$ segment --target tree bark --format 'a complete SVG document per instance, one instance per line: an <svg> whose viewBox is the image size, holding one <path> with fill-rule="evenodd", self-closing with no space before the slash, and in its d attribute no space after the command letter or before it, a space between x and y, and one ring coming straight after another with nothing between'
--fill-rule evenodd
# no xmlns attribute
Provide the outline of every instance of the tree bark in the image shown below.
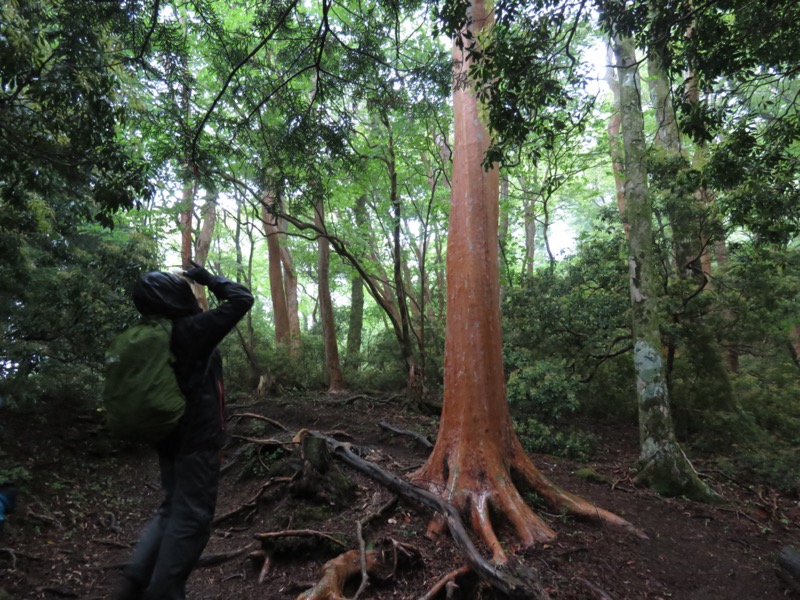
<svg viewBox="0 0 800 600"><path fill-rule="evenodd" d="M205 266L206 264L216 223L217 213L216 213L218 193L216 189L210 186L207 190L207 197L201 212L201 225L199 233L195 241L194 247L195 261L199 264ZM208 301L205 287L198 285L193 286L195 295L200 305L203 310L208 310Z"/></svg>
<svg viewBox="0 0 800 600"><path fill-rule="evenodd" d="M270 290L273 307L273 314L275 333L275 345L288 347L290 335L289 320L283 274L282 261L279 236L280 231L277 222L277 218L270 210L274 203L274 199L270 192L265 192L262 202L262 222L264 226L267 244Z"/></svg>
<svg viewBox="0 0 800 600"><path fill-rule="evenodd" d="M299 355L302 343L299 316L298 281L291 252L286 243L286 233L288 226L286 220L278 217L278 226L281 232L280 254L284 277L284 286L289 327L289 345L291 358L296 359Z"/></svg>
<svg viewBox="0 0 800 600"><path fill-rule="evenodd" d="M607 51L609 64L606 74L606 79L613 96L613 104L615 111L609 120L607 130L609 141L609 147L615 186L617 204L626 238L630 238L629 226L625 212L624 173L624 149L620 133L621 129L620 96L620 84L617 74L617 70L613 67L614 59L612 47L608 46Z"/></svg>
<svg viewBox="0 0 800 600"><path fill-rule="evenodd" d="M462 85L468 73L468 63L455 40L453 45L456 87L453 100L455 119L454 164L447 255L447 311L446 320L444 402L436 444L427 462L412 476L415 482L440 495L469 515L472 525L486 544L496 562L505 562L507 555L492 525L492 516L502 515L509 521L523 546L553 539L555 533L525 502L515 482L532 488L557 510L628 527L624 520L562 490L547 480L526 455L514 431L505 392L502 352L498 265L498 172L496 168L483 169L482 162L490 141L489 133L481 123L477 98L471 87ZM482 0L474 0L470 6L472 39L479 39L482 28L491 26L491 16Z"/></svg>
<svg viewBox="0 0 800 600"><path fill-rule="evenodd" d="M640 93L637 83L637 65L632 38L615 37L613 43L619 74L621 97L621 123L625 156L625 188L626 210L630 227L629 250L630 289L633 312L634 364L636 376L641 450L637 480L665 495L683 495L700 500L709 500L716 497L715 493L702 482L677 442L675 437L661 349L659 299L660 295L654 262L655 258L652 225L652 214L644 160L646 151Z"/></svg>
<svg viewBox="0 0 800 600"><path fill-rule="evenodd" d="M318 272L319 302L328 389L328 393L339 393L344 392L346 388L340 367L338 349L329 280L330 250L328 239L321 235L317 240L318 246ZM324 230L324 205L320 200L315 207L315 222L320 229Z"/></svg>

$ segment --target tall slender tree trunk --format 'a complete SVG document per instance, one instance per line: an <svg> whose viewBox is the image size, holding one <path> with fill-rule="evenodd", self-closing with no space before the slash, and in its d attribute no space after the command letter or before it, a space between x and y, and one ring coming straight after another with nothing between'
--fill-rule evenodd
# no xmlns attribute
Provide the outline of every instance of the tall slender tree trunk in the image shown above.
<svg viewBox="0 0 800 600"><path fill-rule="evenodd" d="M356 371L360 365L360 356L362 339L364 298L364 281L360 274L355 272L351 280L351 302L347 342L346 366L352 371ZM355 223L362 231L365 226L367 218L366 203L366 196L361 195L356 200L353 210Z"/></svg>
<svg viewBox="0 0 800 600"><path fill-rule="evenodd" d="M436 444L426 463L413 477L416 482L443 496L468 514L472 523L498 563L506 560L506 553L495 531L491 518L506 517L524 546L552 539L555 533L525 502L515 484L521 484L534 489L558 510L627 526L625 521L561 490L546 479L533 464L518 441L511 422L505 388L502 354L498 261L498 173L496 167L484 171L482 162L490 141L489 133L481 123L477 98L471 87L458 84L453 99L455 126L453 181L447 255L447 309L446 324L444 402ZM472 39L480 39L481 29L491 27L491 17L482 0L474 0L470 6ZM458 45L454 42L455 80L465 82L469 66Z"/></svg>
<svg viewBox="0 0 800 600"><path fill-rule="evenodd" d="M530 277L533 276L535 268L535 252L537 221L536 220L536 194L531 188L529 182L529 178L522 176L521 181L523 194L524 210L525 253L524 265L526 274Z"/></svg>
<svg viewBox="0 0 800 600"><path fill-rule="evenodd" d="M630 290L633 314L634 363L638 401L641 451L639 459L638 480L666 495L684 495L696 499L708 500L717 496L700 479L675 438L661 346L659 300L660 294L655 265L655 253L652 226L652 214L644 160L646 152L640 90L637 84L638 65L632 39L616 36L613 43L619 74L621 98L621 122L625 155L625 187L626 211L630 228L629 249Z"/></svg>
<svg viewBox="0 0 800 600"><path fill-rule="evenodd" d="M272 303L276 345L282 346L288 349L290 335L289 320L284 282L279 235L280 231L277 222L277 217L269 210L275 201L270 192L266 192L262 201L262 222L264 226L267 244L268 260L268 268Z"/></svg>
<svg viewBox="0 0 800 600"><path fill-rule="evenodd" d="M258 389L264 377L263 373L255 352L256 340L251 311L248 311L244 319L245 333L240 335L241 342L248 360L251 389ZM252 233L248 232L250 236L249 252L246 271L244 267L244 259L241 241L242 233L241 208L237 203L236 223L234 235L234 243L237 267L236 280L251 288L251 279L253 252Z"/></svg>
<svg viewBox="0 0 800 600"><path fill-rule="evenodd" d="M207 198L201 210L201 223L199 232L195 241L194 248L195 261L199 264L204 266L206 265L216 224L217 216L216 210L217 206L218 193L215 187L209 186L207 190ZM199 304L203 310L208 310L208 302L205 286L194 285L194 292Z"/></svg>
<svg viewBox="0 0 800 600"><path fill-rule="evenodd" d="M295 359L299 356L302 342L299 315L298 281L294 266L292 254L286 243L286 235L288 224L285 219L278 217L278 227L281 233L280 240L280 254L283 273L289 331L289 338L290 358Z"/></svg>
<svg viewBox="0 0 800 600"><path fill-rule="evenodd" d="M500 273L500 292L501 304L506 292L506 287L511 285L512 281L510 275L509 266L506 253L508 248L509 232L510 194L510 184L508 175L504 174L501 179L500 184L500 211L498 236Z"/></svg>
<svg viewBox="0 0 800 600"><path fill-rule="evenodd" d="M614 64L614 57L612 48L608 45L607 52L609 65L606 72L606 79L613 96L613 104L615 111L609 120L607 130L612 168L614 178L617 204L626 238L630 238L629 227L625 211L624 153L623 143L620 133L621 129L620 94L620 84Z"/></svg>
<svg viewBox="0 0 800 600"><path fill-rule="evenodd" d="M318 281L320 314L328 389L328 393L340 393L346 390L340 366L339 357L329 279L330 259L330 249L328 239L321 235L317 240L318 246ZM315 224L324 231L324 205L320 200L315 207Z"/></svg>

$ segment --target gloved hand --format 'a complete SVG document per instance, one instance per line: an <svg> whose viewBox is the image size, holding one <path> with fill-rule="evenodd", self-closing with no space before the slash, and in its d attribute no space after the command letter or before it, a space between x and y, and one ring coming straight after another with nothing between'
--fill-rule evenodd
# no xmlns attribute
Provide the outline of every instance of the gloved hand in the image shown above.
<svg viewBox="0 0 800 600"><path fill-rule="evenodd" d="M183 275L201 285L206 286L211 282L212 275L203 267L191 260L190 262L194 268L183 271Z"/></svg>

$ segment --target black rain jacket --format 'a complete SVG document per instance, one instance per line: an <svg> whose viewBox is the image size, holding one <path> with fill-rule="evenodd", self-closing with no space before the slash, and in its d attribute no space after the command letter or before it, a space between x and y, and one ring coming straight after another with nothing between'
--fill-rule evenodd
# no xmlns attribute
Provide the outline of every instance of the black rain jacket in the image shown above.
<svg viewBox="0 0 800 600"><path fill-rule="evenodd" d="M164 440L158 444L159 451L171 454L184 454L206 450L219 450L224 442L225 418L225 402L221 356L217 346L251 308L255 299L246 287L221 276L213 276L207 287L220 301L220 306L202 313L187 282L174 276L178 281L157 277L157 287L148 288L152 297L143 299L134 295L134 301L142 314L159 314L173 319L171 349L175 359L174 368L179 385L186 398L186 409L175 430Z"/></svg>

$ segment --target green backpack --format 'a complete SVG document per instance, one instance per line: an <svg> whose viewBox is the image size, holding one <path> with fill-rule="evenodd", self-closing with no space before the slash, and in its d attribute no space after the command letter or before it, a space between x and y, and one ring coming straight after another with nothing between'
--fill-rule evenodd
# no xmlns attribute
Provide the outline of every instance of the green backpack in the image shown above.
<svg viewBox="0 0 800 600"><path fill-rule="evenodd" d="M174 359L170 349L172 322L167 319L157 319L147 318L129 328L113 340L106 354L105 382L102 396L106 411L107 425L111 432L121 438L132 441L154 443L164 439L174 428L184 412L186 401L180 389L173 369Z"/></svg>

